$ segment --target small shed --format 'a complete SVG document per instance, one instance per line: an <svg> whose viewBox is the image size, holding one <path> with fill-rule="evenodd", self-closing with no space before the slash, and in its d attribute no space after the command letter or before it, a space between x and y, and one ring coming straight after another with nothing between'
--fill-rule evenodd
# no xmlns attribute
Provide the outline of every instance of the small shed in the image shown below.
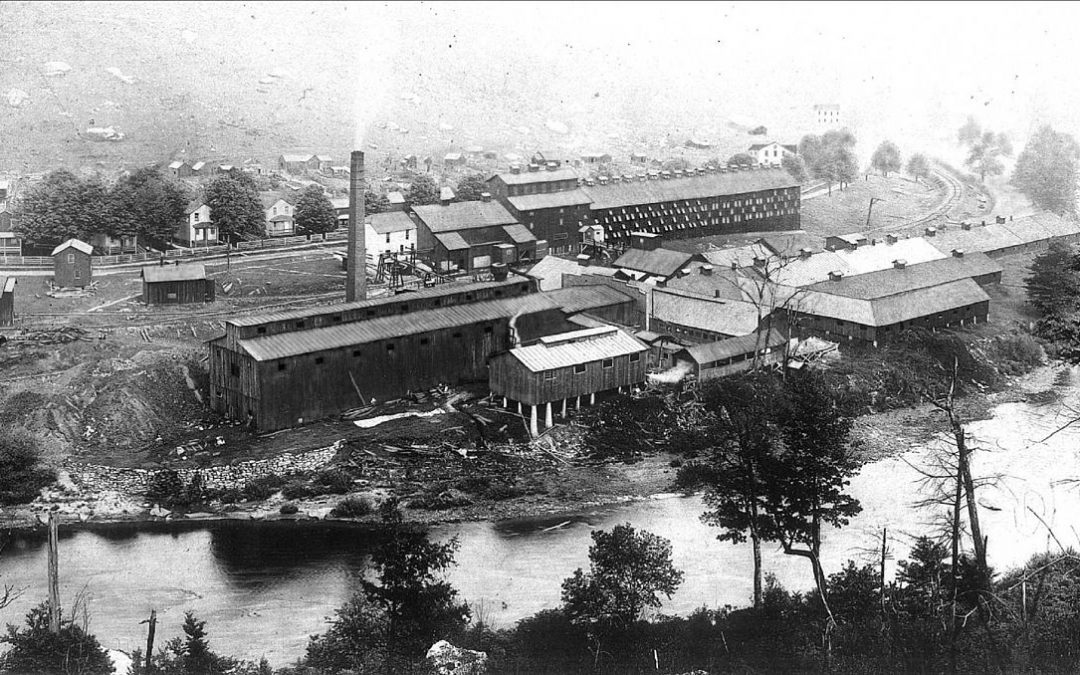
<svg viewBox="0 0 1080 675"><path fill-rule="evenodd" d="M173 265L143 268L141 275L143 280L142 297L143 302L148 305L169 304L179 304L213 302L215 298L215 282L207 277L204 264L188 264L186 265Z"/></svg>
<svg viewBox="0 0 1080 675"><path fill-rule="evenodd" d="M543 406L546 426L552 426L553 403L561 403L562 415L566 414L568 400L573 400L578 407L584 395L594 402L596 393L618 390L642 383L646 380L647 359L643 357L649 348L627 333L613 326L603 326L543 337L533 344L513 348L493 358L489 366L489 389L494 394L530 407L530 430L537 435L538 409Z"/></svg>
<svg viewBox="0 0 1080 675"><path fill-rule="evenodd" d="M14 325L14 291L17 280L15 277L0 277L0 326L10 326Z"/></svg>
<svg viewBox="0 0 1080 675"><path fill-rule="evenodd" d="M54 283L61 288L80 288L85 287L91 282L91 258L93 251L93 246L77 239L69 239L55 248L51 255L54 260Z"/></svg>

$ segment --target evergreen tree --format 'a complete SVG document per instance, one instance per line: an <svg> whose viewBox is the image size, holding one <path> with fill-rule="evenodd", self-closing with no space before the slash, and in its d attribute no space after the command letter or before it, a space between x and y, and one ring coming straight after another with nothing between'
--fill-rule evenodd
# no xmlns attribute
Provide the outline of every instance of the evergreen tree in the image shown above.
<svg viewBox="0 0 1080 675"><path fill-rule="evenodd" d="M27 613L26 626L22 631L13 625L8 625L6 635L0 641L9 644L9 651L0 657L0 672L16 674L55 675L110 675L113 671L112 661L95 637L69 620L61 622L60 632L54 634L49 629L49 613L47 603L42 603Z"/></svg>
<svg viewBox="0 0 1080 675"><path fill-rule="evenodd" d="M302 192L295 206L295 222L298 229L306 233L321 234L333 231L337 226L337 214L329 198L320 185L314 184L306 187Z"/></svg>

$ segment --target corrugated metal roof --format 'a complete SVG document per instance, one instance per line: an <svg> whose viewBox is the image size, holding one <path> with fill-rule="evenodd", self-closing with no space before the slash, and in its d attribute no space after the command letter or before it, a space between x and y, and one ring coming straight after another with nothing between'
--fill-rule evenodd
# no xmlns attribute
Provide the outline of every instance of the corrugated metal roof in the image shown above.
<svg viewBox="0 0 1080 675"><path fill-rule="evenodd" d="M206 280L205 266L201 264L186 264L184 265L152 266L143 268L141 274L142 278L149 283L181 281L196 280Z"/></svg>
<svg viewBox="0 0 1080 675"><path fill-rule="evenodd" d="M753 353L757 349L775 348L784 344L788 340L779 331L772 329L765 335L760 336L756 331L747 335L689 347L685 351L692 360L700 365L706 364L740 355Z"/></svg>
<svg viewBox="0 0 1080 675"><path fill-rule="evenodd" d="M649 251L633 248L629 248L614 263L615 268L623 268L664 277L673 276L677 271L690 262L694 255L690 253L661 248Z"/></svg>
<svg viewBox="0 0 1080 675"><path fill-rule="evenodd" d="M591 204L591 199L582 189L574 189L555 192L529 195L512 196L507 198L510 204L519 212L562 207Z"/></svg>
<svg viewBox="0 0 1080 675"><path fill-rule="evenodd" d="M541 338L536 344L511 349L509 353L532 372L539 372L599 361L610 358L646 351L647 347L632 336L614 327L595 327Z"/></svg>
<svg viewBox="0 0 1080 675"><path fill-rule="evenodd" d="M970 278L1002 272L1002 267L984 253L967 253L962 257L951 256L906 267L902 269L892 268L844 278L836 281L824 281L809 286L810 290L856 298L873 299Z"/></svg>
<svg viewBox="0 0 1080 675"><path fill-rule="evenodd" d="M404 211L391 211L382 213L372 214L366 219L376 233L383 234L412 230L416 229L416 224Z"/></svg>
<svg viewBox="0 0 1080 675"><path fill-rule="evenodd" d="M705 298L653 289L653 317L671 324L732 336L737 336L749 334L758 328L757 308L751 303L731 300L721 300Z"/></svg>
<svg viewBox="0 0 1080 675"><path fill-rule="evenodd" d="M530 230L526 226L519 224L515 224L502 227L503 231L508 235L513 242L518 244L532 242L536 241L536 238Z"/></svg>
<svg viewBox="0 0 1080 675"><path fill-rule="evenodd" d="M405 300L422 299L474 292L520 284L523 279L511 277L504 281L497 281L473 283L450 283L402 295L393 295L346 303L243 317L232 318L225 323L240 327L261 325L283 321L298 320L314 316L331 314L388 304Z"/></svg>
<svg viewBox="0 0 1080 675"><path fill-rule="evenodd" d="M50 255L53 256L70 247L74 248L86 254L91 255L94 247L89 244L73 238L64 242L55 248Z"/></svg>
<svg viewBox="0 0 1080 675"><path fill-rule="evenodd" d="M550 300L538 294L509 299L494 300L415 312L326 327L239 340L238 345L257 361L265 361L330 350L467 325L525 314L558 309Z"/></svg>
<svg viewBox="0 0 1080 675"><path fill-rule="evenodd" d="M497 174L498 178L508 185L517 185L558 181L577 180L578 176L574 170L565 167L550 171L543 168L538 171L531 172L526 169L517 174L509 173L510 172Z"/></svg>
<svg viewBox="0 0 1080 675"><path fill-rule="evenodd" d="M414 206L413 210L421 220L433 233L448 232L464 229L510 225L517 223L516 218L505 209L498 201L469 201L444 204Z"/></svg>
<svg viewBox="0 0 1080 675"><path fill-rule="evenodd" d="M698 199L755 192L763 190L796 187L800 185L787 171L780 169L756 169L723 173L710 173L688 177L628 183L617 183L604 186L587 186L582 189L593 199L592 208L596 210L637 205L654 204L678 200Z"/></svg>

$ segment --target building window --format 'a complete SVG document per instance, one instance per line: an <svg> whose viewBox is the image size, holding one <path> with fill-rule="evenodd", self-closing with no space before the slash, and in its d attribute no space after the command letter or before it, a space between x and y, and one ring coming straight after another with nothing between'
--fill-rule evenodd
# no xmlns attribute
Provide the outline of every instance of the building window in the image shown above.
<svg viewBox="0 0 1080 675"><path fill-rule="evenodd" d="M303 321L299 321L294 324L297 329L301 329L305 327L305 322Z"/></svg>
<svg viewBox="0 0 1080 675"><path fill-rule="evenodd" d="M633 363L633 362L637 362L640 361L640 353L633 353L629 355L629 361Z"/></svg>
<svg viewBox="0 0 1080 675"><path fill-rule="evenodd" d="M460 332L457 332L453 333L452 337L456 339L460 339L462 337L462 333Z"/></svg>
<svg viewBox="0 0 1080 675"><path fill-rule="evenodd" d="M361 350L355 348L352 352L352 357L357 358L361 356Z"/></svg>
<svg viewBox="0 0 1080 675"><path fill-rule="evenodd" d="M388 233L386 235L386 243L391 243L391 235L392 234Z"/></svg>
<svg viewBox="0 0 1080 675"><path fill-rule="evenodd" d="M79 270L75 270L74 273L74 278L77 279L81 279L81 271Z"/></svg>
<svg viewBox="0 0 1080 675"><path fill-rule="evenodd" d="M238 364L230 364L230 374L234 377L240 377L240 368Z"/></svg>
<svg viewBox="0 0 1080 675"><path fill-rule="evenodd" d="M75 257L74 253L69 253L66 255L67 263L74 263L75 261Z"/></svg>
<svg viewBox="0 0 1080 675"><path fill-rule="evenodd" d="M602 364L603 369L608 369L613 368L614 363L612 359L608 358L610 359L603 359Z"/></svg>
<svg viewBox="0 0 1080 675"><path fill-rule="evenodd" d="M574 374L582 374L586 372L587 368L586 364L574 364Z"/></svg>
<svg viewBox="0 0 1080 675"><path fill-rule="evenodd" d="M335 323L339 323L343 320L341 315L334 315L331 320Z"/></svg>
<svg viewBox="0 0 1080 675"><path fill-rule="evenodd" d="M284 362L279 362L277 365L277 369L279 372L287 370L286 369L286 363Z"/></svg>
<svg viewBox="0 0 1080 675"><path fill-rule="evenodd" d="M321 357L316 357L314 361L316 365L320 365L324 363L324 357L319 356Z"/></svg>
<svg viewBox="0 0 1080 675"><path fill-rule="evenodd" d="M198 212L194 212L196 213L193 213L193 222L196 223L200 222L200 215Z"/></svg>
<svg viewBox="0 0 1080 675"><path fill-rule="evenodd" d="M262 334L267 334L267 328L264 326L261 326L257 327L257 334L263 335Z"/></svg>
<svg viewBox="0 0 1080 675"><path fill-rule="evenodd" d="M386 351L389 352L393 352L395 348L395 345L391 343L387 343L386 346Z"/></svg>
<svg viewBox="0 0 1080 675"><path fill-rule="evenodd" d="M428 345L430 341L428 337L424 337L420 339L420 345L424 346Z"/></svg>
<svg viewBox="0 0 1080 675"><path fill-rule="evenodd" d="M493 326L487 324L484 328L484 333L487 334L492 334L493 332Z"/></svg>
<svg viewBox="0 0 1080 675"><path fill-rule="evenodd" d="M556 378L556 371L552 370L544 371L544 381L554 381Z"/></svg>

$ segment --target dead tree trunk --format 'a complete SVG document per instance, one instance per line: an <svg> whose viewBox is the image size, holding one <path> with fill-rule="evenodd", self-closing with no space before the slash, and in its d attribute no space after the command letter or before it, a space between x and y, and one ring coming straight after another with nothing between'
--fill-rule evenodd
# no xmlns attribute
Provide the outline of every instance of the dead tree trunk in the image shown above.
<svg viewBox="0 0 1080 675"><path fill-rule="evenodd" d="M58 569L58 518L56 512L50 512L48 523L49 532L48 537L48 589L49 621L49 631L54 634L58 634L60 630L60 623L61 613L59 594Z"/></svg>

